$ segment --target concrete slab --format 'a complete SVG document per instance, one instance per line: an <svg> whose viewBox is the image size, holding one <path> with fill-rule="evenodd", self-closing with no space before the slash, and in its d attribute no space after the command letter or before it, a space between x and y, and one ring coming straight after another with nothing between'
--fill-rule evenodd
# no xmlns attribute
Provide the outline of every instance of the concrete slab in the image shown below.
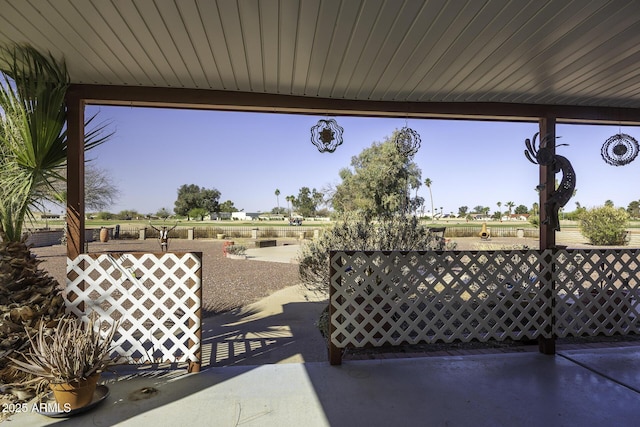
<svg viewBox="0 0 640 427"><path fill-rule="evenodd" d="M634 390L640 393L640 347L629 347L627 348L606 348L594 350L590 349L563 351L559 352L558 354L595 372Z"/></svg>
<svg viewBox="0 0 640 427"><path fill-rule="evenodd" d="M212 368L198 374L148 373L144 376L111 378L107 382L112 394L101 406L66 421L65 425L117 425L128 426L151 425L157 426L194 425L282 427L291 426L392 426L399 425L434 426L566 426L636 425L640 416L639 394L563 357L526 353L361 361L352 361L336 367L323 363L289 364ZM12 426L39 426L56 424L57 420L28 412L11 417ZM153 387L157 393L135 393L145 387ZM620 372L628 369L619 365ZM136 400L141 395L149 398Z"/></svg>
<svg viewBox="0 0 640 427"><path fill-rule="evenodd" d="M273 262L292 263L297 263L297 259L300 247L301 246L292 244L290 245L286 245L269 247L259 248L248 248L246 252L247 258L252 260Z"/></svg>
<svg viewBox="0 0 640 427"><path fill-rule="evenodd" d="M236 365L258 365L268 363L297 363L327 360L327 344L315 325L327 303L326 299L306 290L301 286L293 286L278 291L259 301L240 309L203 319L203 367L216 367Z"/></svg>

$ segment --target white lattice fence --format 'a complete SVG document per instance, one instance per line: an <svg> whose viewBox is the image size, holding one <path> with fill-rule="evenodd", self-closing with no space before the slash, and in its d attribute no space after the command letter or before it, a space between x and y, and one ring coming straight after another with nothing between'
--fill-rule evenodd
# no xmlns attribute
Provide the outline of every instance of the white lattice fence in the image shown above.
<svg viewBox="0 0 640 427"><path fill-rule="evenodd" d="M201 354L201 253L112 253L81 255L74 259L67 259L67 286L65 294L66 309L85 319L88 313L95 311L105 325L120 320L120 326L114 342L114 353L127 359L128 363L190 362L190 370L199 370Z"/></svg>
<svg viewBox="0 0 640 427"><path fill-rule="evenodd" d="M551 275L550 267L552 258L550 251L469 251L430 252L378 251L374 252L341 251L332 252L330 298L331 350L333 354L341 353L340 348L391 345L422 342L478 341L550 337L552 332L552 305L549 299L542 296L551 294L550 281L545 285L538 278Z"/></svg>
<svg viewBox="0 0 640 427"><path fill-rule="evenodd" d="M640 300L640 249L607 250L561 250L556 253L555 270L554 274L556 295L555 320L555 334L560 337L571 336L583 336L625 334L640 332L638 320L640 315L638 304Z"/></svg>

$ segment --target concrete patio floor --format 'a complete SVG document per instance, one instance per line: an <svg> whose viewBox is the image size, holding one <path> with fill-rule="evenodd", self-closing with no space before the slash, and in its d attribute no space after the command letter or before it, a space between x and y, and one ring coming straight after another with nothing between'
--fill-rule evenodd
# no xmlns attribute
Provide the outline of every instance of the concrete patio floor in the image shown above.
<svg viewBox="0 0 640 427"><path fill-rule="evenodd" d="M168 426L204 425L227 426L410 426L636 426L640 421L640 347L560 351L555 357L534 353L505 353L482 355L346 361L342 366L331 366L325 362L213 367L196 374L186 374L183 370L167 371L144 369L104 377L110 390L110 397L89 412L63 420L28 412L11 416L11 426L77 425ZM140 391L150 387L156 392L146 393Z"/></svg>

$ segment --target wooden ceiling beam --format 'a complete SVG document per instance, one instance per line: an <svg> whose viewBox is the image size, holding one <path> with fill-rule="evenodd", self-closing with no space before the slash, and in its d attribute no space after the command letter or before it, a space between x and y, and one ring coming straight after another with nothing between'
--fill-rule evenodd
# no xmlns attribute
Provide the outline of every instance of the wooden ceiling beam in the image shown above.
<svg viewBox="0 0 640 427"><path fill-rule="evenodd" d="M551 116L557 118L558 123L634 125L640 125L640 109L632 108L598 107L589 106L462 102L457 103L381 101L338 99L259 93L197 89L74 84L69 89L70 93L89 104L217 110L297 114L420 118L516 121L536 121L540 118Z"/></svg>

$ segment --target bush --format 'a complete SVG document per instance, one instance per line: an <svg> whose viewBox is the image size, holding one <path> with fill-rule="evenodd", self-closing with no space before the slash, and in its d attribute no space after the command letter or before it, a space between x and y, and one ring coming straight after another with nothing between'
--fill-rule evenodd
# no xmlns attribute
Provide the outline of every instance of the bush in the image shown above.
<svg viewBox="0 0 640 427"><path fill-rule="evenodd" d="M414 217L395 217L375 220L354 215L347 215L320 234L319 238L303 246L299 258L299 276L304 286L312 291L327 295L329 287L329 262L330 250L450 250L455 249L455 244L447 244L438 237L430 233L427 227L420 224L418 219Z"/></svg>
<svg viewBox="0 0 640 427"><path fill-rule="evenodd" d="M625 241L626 229L629 224L629 214L624 210L606 206L591 209L583 213L580 218L579 228L582 234L589 240L591 244L604 246L613 245L624 245L628 242Z"/></svg>
<svg viewBox="0 0 640 427"><path fill-rule="evenodd" d="M246 253L246 247L242 245L232 245L227 247L227 252L228 254L237 255L245 255Z"/></svg>

